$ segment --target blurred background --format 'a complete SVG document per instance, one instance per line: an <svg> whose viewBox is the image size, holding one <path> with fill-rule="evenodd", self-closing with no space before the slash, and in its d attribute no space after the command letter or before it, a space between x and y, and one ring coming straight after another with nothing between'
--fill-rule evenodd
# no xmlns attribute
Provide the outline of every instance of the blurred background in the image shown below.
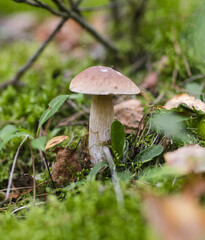
<svg viewBox="0 0 205 240"><path fill-rule="evenodd" d="M197 0L109 0L59 1L69 9L73 8L71 3L79 3L78 7L71 10L83 19L83 23L72 19L65 22L61 30L47 46L32 66L27 69L17 84L11 84L1 89L0 102L0 128L8 124L13 124L34 134L36 130L40 116L53 98L61 94L69 94L69 83L74 76L84 69L93 65L103 65L113 67L131 78L142 90L140 100L146 110L149 105L156 104L163 105L171 96L185 91L198 98L204 94L204 77L205 71L204 64L205 50L204 45L205 39L204 8L203 1ZM4 83L14 78L21 67L25 65L29 60L49 37L61 20L61 18L40 7L30 6L22 1L16 0L0 1L0 83ZM69 126L58 127L58 121L90 105L90 97L72 94L75 105L64 106L56 115L50 126L50 138L57 134L72 135L71 132L76 132L76 136L81 137L86 131L84 126L68 127ZM10 142L9 149L13 149L9 153L1 152L1 158L6 159L0 167L0 178L2 182L8 177L9 167L17 147L21 140L17 139ZM40 2L46 4L56 11L61 11L56 7L55 1L44 0ZM93 30L93 32L85 28L88 24ZM23 166L29 163L19 159ZM30 1L34 5L40 1ZM105 39L106 43L101 40Z"/></svg>

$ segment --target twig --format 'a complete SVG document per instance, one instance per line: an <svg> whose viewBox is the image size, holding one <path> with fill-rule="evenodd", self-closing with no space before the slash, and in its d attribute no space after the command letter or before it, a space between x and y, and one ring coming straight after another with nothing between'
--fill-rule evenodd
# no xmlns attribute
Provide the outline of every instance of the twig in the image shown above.
<svg viewBox="0 0 205 240"><path fill-rule="evenodd" d="M29 136L30 135L26 135L25 137L20 144L16 152L13 163L11 170L9 179L8 183L7 190L5 197L4 203L8 201L6 200L8 200L11 187L13 176L15 167L19 153L20 150L22 146L26 140Z"/></svg>
<svg viewBox="0 0 205 240"><path fill-rule="evenodd" d="M113 9L117 7L122 7L126 5L122 3L110 2L112 3L102 5L100 6L86 7L82 7L78 9L82 12L86 12L97 11L109 9Z"/></svg>
<svg viewBox="0 0 205 240"><path fill-rule="evenodd" d="M188 83L196 80L205 78L205 75L203 74L196 74L198 75L194 75L181 82L179 85L182 86Z"/></svg>
<svg viewBox="0 0 205 240"><path fill-rule="evenodd" d="M38 0L32 0L34 1L39 5L37 6L47 10L52 13L58 16L64 17L66 18L70 16L66 16L68 15L60 11L58 11L55 9L51 7L47 4ZM15 1L17 0L13 0Z"/></svg>
<svg viewBox="0 0 205 240"><path fill-rule="evenodd" d="M33 0L39 5L36 7L41 7L54 14L58 16L60 16L64 18L71 18L77 22L81 25L81 27L85 28L87 32L88 32L102 44L113 52L118 52L118 49L112 42L105 38L99 33L83 18L77 13L76 12L76 11L69 9L57 0L56 0L63 10L62 11L58 11L54 9L48 5L38 0ZM27 1L28 0L21 0L21 3L26 3L30 5ZM18 2L20 1L18 0L12 0Z"/></svg>
<svg viewBox="0 0 205 240"><path fill-rule="evenodd" d="M124 206L124 197L119 183L117 173L115 169L115 165L109 149L110 148L106 147L104 149L105 156L108 162L111 173L111 176L116 197L118 204L123 204Z"/></svg>
<svg viewBox="0 0 205 240"><path fill-rule="evenodd" d="M64 147L68 147L71 143L73 140L75 135L74 134L73 132L70 140L66 146Z"/></svg>
<svg viewBox="0 0 205 240"><path fill-rule="evenodd" d="M83 1L84 0L77 0L75 3L75 7L79 6Z"/></svg>
<svg viewBox="0 0 205 240"><path fill-rule="evenodd" d="M47 168L44 156L43 155L42 150L39 149L39 152L41 160L42 165L42 167L44 163L44 167Z"/></svg>
<svg viewBox="0 0 205 240"><path fill-rule="evenodd" d="M39 5L29 0L12 0L18 3L27 3L29 5L37 7L41 7Z"/></svg>
<svg viewBox="0 0 205 240"><path fill-rule="evenodd" d="M10 191L15 190L21 190L24 189L22 190L27 189L32 189L32 187L13 187L15 188L10 188ZM1 189L0 192L3 193L3 192L7 191L7 187L6 189Z"/></svg>
<svg viewBox="0 0 205 240"><path fill-rule="evenodd" d="M100 42L107 48L111 50L113 52L117 53L118 51L118 49L112 42L105 38L99 33L87 22L80 16L73 12L72 12L70 16L71 18L77 22L84 28L94 37Z"/></svg>
<svg viewBox="0 0 205 240"><path fill-rule="evenodd" d="M19 211L23 209L25 209L33 206L30 205L25 205L27 206L23 206L18 208L11 212L14 214ZM44 202L40 202L36 203L36 205L41 205L46 203Z"/></svg>
<svg viewBox="0 0 205 240"><path fill-rule="evenodd" d="M35 168L35 164L33 152L30 140L29 138L29 144L31 155L32 161L33 175L33 202L34 206L36 202L36 183Z"/></svg>
<svg viewBox="0 0 205 240"><path fill-rule="evenodd" d="M25 73L33 64L36 61L39 56L50 42L56 34L61 28L67 19L65 18L63 18L58 25L50 35L44 42L31 58L29 59L25 65L21 67L13 78L8 81L3 83L0 85L0 89L3 89L9 85L16 84L17 84L22 77Z"/></svg>
<svg viewBox="0 0 205 240"><path fill-rule="evenodd" d="M178 72L177 68L174 68L172 75L172 85L175 86L176 86L177 76L178 76Z"/></svg>
<svg viewBox="0 0 205 240"><path fill-rule="evenodd" d="M52 0L55 5L57 6L60 11L64 11L64 8L61 3L57 0Z"/></svg>
<svg viewBox="0 0 205 240"><path fill-rule="evenodd" d="M76 120L78 119L85 114L85 111L79 111L75 113L74 114L67 118L61 119L59 122L57 126L60 127L69 125L71 122L71 124Z"/></svg>
<svg viewBox="0 0 205 240"><path fill-rule="evenodd" d="M49 176L51 180L53 188L55 186L54 182L52 178L52 176L50 172L50 170L48 164L47 159L44 152L42 151L43 156L45 160L47 171L48 169Z"/></svg>
<svg viewBox="0 0 205 240"><path fill-rule="evenodd" d="M73 0L68 0L68 4L69 3L71 8L74 8L72 7L76 5L74 3Z"/></svg>

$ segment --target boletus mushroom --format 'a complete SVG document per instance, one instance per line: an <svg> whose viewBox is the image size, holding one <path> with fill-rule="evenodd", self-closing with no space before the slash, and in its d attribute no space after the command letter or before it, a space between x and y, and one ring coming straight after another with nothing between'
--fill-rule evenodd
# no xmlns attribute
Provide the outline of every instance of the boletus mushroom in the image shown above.
<svg viewBox="0 0 205 240"><path fill-rule="evenodd" d="M106 142L110 140L110 128L112 123L114 119L114 113L112 99L112 95L125 94L138 94L140 91L138 87L128 78L119 72L109 67L99 66L95 66L88 68L78 74L71 82L70 86L70 90L74 92L92 95L92 99L90 112L89 129L89 149L90 159L93 164L103 161L104 157L104 153L103 149Z"/></svg>

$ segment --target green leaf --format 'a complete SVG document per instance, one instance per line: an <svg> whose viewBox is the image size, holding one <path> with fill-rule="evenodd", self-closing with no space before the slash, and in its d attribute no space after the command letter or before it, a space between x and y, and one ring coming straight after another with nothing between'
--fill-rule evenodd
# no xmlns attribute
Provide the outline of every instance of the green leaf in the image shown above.
<svg viewBox="0 0 205 240"><path fill-rule="evenodd" d="M44 150L47 140L46 136L43 136L32 140L31 143L32 147L35 149L39 149L43 151L44 151Z"/></svg>
<svg viewBox="0 0 205 240"><path fill-rule="evenodd" d="M191 95L197 96L195 97L197 98L201 95L199 94L203 94L201 85L197 83L189 83L187 84L186 84L185 88L186 92L187 92Z"/></svg>
<svg viewBox="0 0 205 240"><path fill-rule="evenodd" d="M122 157L123 153L123 149L125 142L125 133L123 125L117 120L114 120L111 126L111 141L112 149L115 155L117 152L118 157Z"/></svg>
<svg viewBox="0 0 205 240"><path fill-rule="evenodd" d="M129 171L128 170L121 172L117 172L117 175L120 180L125 182L129 182L133 177Z"/></svg>
<svg viewBox="0 0 205 240"><path fill-rule="evenodd" d="M6 137L12 134L13 134L19 130L13 125L9 125L11 124L7 125L1 130L0 135L0 139L2 140Z"/></svg>
<svg viewBox="0 0 205 240"><path fill-rule="evenodd" d="M167 135L168 137L177 139L181 141L184 141L188 143L192 143L193 139L187 131L185 121L190 119L190 117L180 115L171 111L159 111L158 113L154 114L154 115L151 119L152 128L159 132Z"/></svg>
<svg viewBox="0 0 205 240"><path fill-rule="evenodd" d="M161 179L165 179L163 178L182 176L182 174L179 170L166 165L161 166L163 167L151 168L147 168L142 171L139 176L139 181L159 181Z"/></svg>
<svg viewBox="0 0 205 240"><path fill-rule="evenodd" d="M129 151L129 143L126 139L125 142L123 149L123 157L122 160L123 158L123 163L126 163Z"/></svg>
<svg viewBox="0 0 205 240"><path fill-rule="evenodd" d="M107 167L108 165L108 163L106 162L100 162L98 163L92 168L87 177L87 180L90 181L94 179L97 174L103 167Z"/></svg>
<svg viewBox="0 0 205 240"><path fill-rule="evenodd" d="M135 157L134 162L137 163L143 163L147 162L151 160L155 157L160 155L163 151L164 149L164 147L160 145L154 145L152 146L151 146L145 149Z"/></svg>
<svg viewBox="0 0 205 240"><path fill-rule="evenodd" d="M61 95L57 97L52 100L49 104L49 108L43 112L40 118L37 132L39 132L41 126L52 116L56 113L63 104L69 97L69 95Z"/></svg>
<svg viewBox="0 0 205 240"><path fill-rule="evenodd" d="M1 140L0 145L0 150L4 147L6 143L7 143L11 140L15 138L21 137L25 137L27 134L30 138L34 138L26 132L22 131L23 132L17 132L13 134L11 134L3 138L5 139Z"/></svg>
<svg viewBox="0 0 205 240"><path fill-rule="evenodd" d="M80 104L82 104L84 100L84 94L78 94L80 93L76 94L72 94L70 95L70 99L75 100Z"/></svg>
<svg viewBox="0 0 205 240"><path fill-rule="evenodd" d="M80 186L84 184L84 181L76 181L78 182L74 182L67 186L63 188L64 190L69 191L75 189L75 188ZM55 189L58 191L59 191L59 189Z"/></svg>

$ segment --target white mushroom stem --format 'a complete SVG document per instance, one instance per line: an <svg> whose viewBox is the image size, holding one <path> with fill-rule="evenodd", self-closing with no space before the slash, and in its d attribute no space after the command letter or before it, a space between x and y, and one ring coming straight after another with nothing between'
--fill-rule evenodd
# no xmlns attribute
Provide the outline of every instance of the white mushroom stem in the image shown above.
<svg viewBox="0 0 205 240"><path fill-rule="evenodd" d="M92 98L90 114L89 139L89 153L91 158L91 162L94 164L104 160L104 153L103 149L105 144L109 139L110 141L110 128L112 123L114 119L114 113L112 101L112 96L110 95L93 95Z"/></svg>

